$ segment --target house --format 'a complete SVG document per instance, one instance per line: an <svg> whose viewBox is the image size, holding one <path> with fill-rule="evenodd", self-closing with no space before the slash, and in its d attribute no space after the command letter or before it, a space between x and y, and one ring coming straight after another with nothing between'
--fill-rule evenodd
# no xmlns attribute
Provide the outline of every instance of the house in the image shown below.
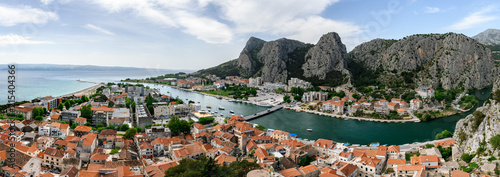
<svg viewBox="0 0 500 177"><path fill-rule="evenodd" d="M153 147L150 142L149 142L144 141L139 143L139 147L140 155L144 158L152 158L153 156Z"/></svg>
<svg viewBox="0 0 500 177"><path fill-rule="evenodd" d="M295 168L289 168L291 169L282 170L278 172L285 177L301 177L302 175L302 173L298 170Z"/></svg>
<svg viewBox="0 0 500 177"><path fill-rule="evenodd" d="M255 155L257 159L257 163L261 163L274 162L275 160L274 156L270 156L265 149L258 147L255 151L255 152L254 156Z"/></svg>
<svg viewBox="0 0 500 177"><path fill-rule="evenodd" d="M47 168L56 169L62 170L62 166L63 158L67 158L68 157L67 153L60 149L52 148L48 148L44 151L43 160L43 165L47 167Z"/></svg>
<svg viewBox="0 0 500 177"><path fill-rule="evenodd" d="M17 115L22 115L25 119L30 120L32 120L32 114L33 108L29 107L21 106L16 106L8 109L8 113L13 113Z"/></svg>
<svg viewBox="0 0 500 177"><path fill-rule="evenodd" d="M400 146L394 145L392 145L387 148L387 150L388 158L391 159L405 159L405 152L401 152L400 150Z"/></svg>
<svg viewBox="0 0 500 177"><path fill-rule="evenodd" d="M425 170L425 166L423 165L396 165L394 169L396 176L412 176L416 175L417 172L421 170Z"/></svg>
<svg viewBox="0 0 500 177"><path fill-rule="evenodd" d="M451 177L470 177L470 174L466 172L459 170L454 170L453 172L452 170Z"/></svg>
<svg viewBox="0 0 500 177"><path fill-rule="evenodd" d="M56 122L49 123L43 122L38 128L38 134L41 135L45 135L54 137L59 138L65 139L69 132L69 124L65 124Z"/></svg>
<svg viewBox="0 0 500 177"><path fill-rule="evenodd" d="M82 139L78 142L76 151L80 153L80 157L83 161L87 161L90 160L90 156L91 154L97 146L98 144L97 138L97 134L92 133L82 136Z"/></svg>
<svg viewBox="0 0 500 177"><path fill-rule="evenodd" d="M67 111L62 111L61 114L61 120L64 121L73 122L78 118L81 116L81 112L79 111L73 111L65 110Z"/></svg>
<svg viewBox="0 0 500 177"><path fill-rule="evenodd" d="M435 92L432 88L426 87L419 87L414 91L416 91L418 95L419 95L423 98L430 98L435 96Z"/></svg>
<svg viewBox="0 0 500 177"><path fill-rule="evenodd" d="M80 125L81 126L77 126L74 130L74 132L75 136L80 137L80 138L84 136L85 135L89 134L92 129L92 128L88 126Z"/></svg>
<svg viewBox="0 0 500 177"><path fill-rule="evenodd" d="M331 111L338 114L344 114L345 102L345 101L340 100L336 101L332 100L328 100L323 103L322 108L323 111Z"/></svg>
<svg viewBox="0 0 500 177"><path fill-rule="evenodd" d="M199 123L195 123L193 126L193 132L197 134L203 132L203 131L207 131L206 127Z"/></svg>
<svg viewBox="0 0 500 177"><path fill-rule="evenodd" d="M441 146L443 148L447 148L455 144L455 140L454 139L450 139L448 140L447 140L436 142L434 144L435 147Z"/></svg>
<svg viewBox="0 0 500 177"><path fill-rule="evenodd" d="M301 172L301 174L305 177L314 177L319 176L320 172L320 171L316 166L311 164L312 165L309 165L302 167L299 168L299 172Z"/></svg>
<svg viewBox="0 0 500 177"><path fill-rule="evenodd" d="M341 152L339 155L339 161L347 162L352 160L352 152L346 152L348 153L344 152Z"/></svg>
<svg viewBox="0 0 500 177"><path fill-rule="evenodd" d="M104 164L106 160L108 157L108 155L106 154L99 153L95 153L91 155L90 160L90 164Z"/></svg>
<svg viewBox="0 0 500 177"><path fill-rule="evenodd" d="M344 162L337 162L329 168L325 170L323 168L322 170L323 174L319 176L322 177L339 177L337 176L346 177L356 177L358 173L358 167L352 164ZM334 174L336 175L329 175L326 173ZM325 174L327 175L322 175Z"/></svg>
<svg viewBox="0 0 500 177"><path fill-rule="evenodd" d="M360 176L371 176L380 175L383 167L385 163L380 159L372 157L367 157L366 154L363 154L363 155L355 160L354 164L358 167L360 171L359 172Z"/></svg>
<svg viewBox="0 0 500 177"><path fill-rule="evenodd" d="M87 119L83 117L78 117L80 118L76 118L74 122L78 124L79 125L85 125L87 123Z"/></svg>
<svg viewBox="0 0 500 177"><path fill-rule="evenodd" d="M108 123L109 125L113 125L114 127L118 127L123 125L125 123L125 119L123 118L114 118L108 121Z"/></svg>
<svg viewBox="0 0 500 177"><path fill-rule="evenodd" d="M232 156L224 154L222 154L218 156L214 159L217 163L218 164L222 166L226 166L232 163L233 162L237 161L237 157Z"/></svg>
<svg viewBox="0 0 500 177"><path fill-rule="evenodd" d="M157 164L146 166L144 170L147 176L150 177L164 177L165 175L165 170L166 172L169 168L174 167L178 165L178 162L176 161L172 161L168 162L158 163Z"/></svg>
<svg viewBox="0 0 500 177"><path fill-rule="evenodd" d="M74 177L78 176L79 170L78 168L72 167L68 167L70 168L65 168L61 173L59 177Z"/></svg>
<svg viewBox="0 0 500 177"><path fill-rule="evenodd" d="M391 102L387 104L387 107L392 111L394 111L400 108L400 107L399 103Z"/></svg>
<svg viewBox="0 0 500 177"><path fill-rule="evenodd" d="M402 115L400 116L405 115L407 114L407 110L403 108L401 108L397 109L397 111L398 115Z"/></svg>
<svg viewBox="0 0 500 177"><path fill-rule="evenodd" d="M91 107L92 115L92 125L96 125L100 123L105 123L103 124L108 125L108 120L110 120L111 119L114 112L114 108L109 108L105 106L100 106L102 107ZM117 102L116 104L118 104Z"/></svg>
<svg viewBox="0 0 500 177"><path fill-rule="evenodd" d="M316 151L316 155L319 156L326 155L330 156L334 156L333 150L336 144L331 140L322 139L318 139L313 145Z"/></svg>
<svg viewBox="0 0 500 177"><path fill-rule="evenodd" d="M417 156L415 155L411 157L411 165L423 165L427 168L429 169L433 168L437 168L441 167L439 165L440 161L438 156L437 155L433 155Z"/></svg>
<svg viewBox="0 0 500 177"><path fill-rule="evenodd" d="M422 102L418 99L414 99L410 100L410 109L417 110L421 108L422 108Z"/></svg>
<svg viewBox="0 0 500 177"><path fill-rule="evenodd" d="M272 137L272 138L277 140L279 141L289 139L291 138L290 133L279 130L275 130L274 132L273 130Z"/></svg>
<svg viewBox="0 0 500 177"><path fill-rule="evenodd" d="M405 165L406 163L406 159L388 159L387 162L386 168L393 168L398 165Z"/></svg>

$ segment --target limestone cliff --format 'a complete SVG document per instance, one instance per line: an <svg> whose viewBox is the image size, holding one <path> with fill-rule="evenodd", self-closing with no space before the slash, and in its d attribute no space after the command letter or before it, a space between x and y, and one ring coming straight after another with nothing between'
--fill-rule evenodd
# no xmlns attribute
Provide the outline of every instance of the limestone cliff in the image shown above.
<svg viewBox="0 0 500 177"><path fill-rule="evenodd" d="M494 82L494 78L497 70L493 59L492 59L490 50L486 48L475 40L461 34L448 33L446 34L430 34L409 36L397 41L377 39L362 44L354 48L349 54L349 60L361 63L363 66L374 70L380 67L384 73L380 78L382 83L385 77L391 73L401 74L403 72L409 72L415 75L411 79L418 85L424 85L436 87L441 83L444 89L465 88L481 88Z"/></svg>
<svg viewBox="0 0 500 177"><path fill-rule="evenodd" d="M334 32L323 35L315 46L309 50L305 56L306 60L302 68L304 71L304 77L310 78L315 76L321 79L326 79L326 74L334 70L339 71L344 74L349 74L349 71L346 69L347 65L347 54L345 45L341 41L340 36Z"/></svg>
<svg viewBox="0 0 500 177"><path fill-rule="evenodd" d="M490 138L500 133L500 102L491 99L485 102L483 106L478 108L473 114L469 115L465 118L460 120L457 122L453 138L454 138L456 142L465 153L472 154L476 154L479 148L484 148L487 155L477 156L472 160L477 162L484 161L488 158L493 154L498 155L499 149L494 150L489 142ZM493 85L500 85L500 76L497 76L497 82ZM499 89L497 86L494 90Z"/></svg>

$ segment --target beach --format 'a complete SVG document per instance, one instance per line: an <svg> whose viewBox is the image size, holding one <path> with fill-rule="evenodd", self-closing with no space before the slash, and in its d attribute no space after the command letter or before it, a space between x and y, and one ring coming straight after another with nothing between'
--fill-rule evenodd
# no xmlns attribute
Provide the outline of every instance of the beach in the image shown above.
<svg viewBox="0 0 500 177"><path fill-rule="evenodd" d="M107 84L100 83L98 84L97 84L93 86L83 89L79 91L63 95L60 96L64 97L73 96L80 97L84 95L88 96L94 94L96 91L96 89L102 86L104 86Z"/></svg>

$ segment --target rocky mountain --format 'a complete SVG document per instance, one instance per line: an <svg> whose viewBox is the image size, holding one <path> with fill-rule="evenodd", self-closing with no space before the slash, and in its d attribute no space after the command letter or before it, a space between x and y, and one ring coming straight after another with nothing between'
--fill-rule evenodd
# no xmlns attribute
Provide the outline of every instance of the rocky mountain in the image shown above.
<svg viewBox="0 0 500 177"><path fill-rule="evenodd" d="M239 69L239 74L244 77L262 77L264 82L286 82L289 78L294 77L315 81L336 80L347 81L346 77L349 73L346 67L347 54L345 45L341 41L340 36L336 33L332 32L322 36L317 45L308 44L298 41L284 38L267 42L252 36L247 42L239 57L236 61L236 65Z"/></svg>
<svg viewBox="0 0 500 177"><path fill-rule="evenodd" d="M498 29L488 29L472 37L474 39L486 45L495 45L500 44L500 30Z"/></svg>
<svg viewBox="0 0 500 177"><path fill-rule="evenodd" d="M306 60L302 68L304 72L304 77L317 77L320 79L326 79L326 74L332 71L338 71L344 74L348 75L350 73L347 69L347 53L345 45L341 42L340 37L337 33L329 33L322 36L317 44L307 52L306 57L305 55Z"/></svg>
<svg viewBox="0 0 500 177"><path fill-rule="evenodd" d="M473 114L469 115L465 118L458 121L456 125L455 131L453 137L464 153L473 154L477 154L482 148L484 154L480 155L476 155L473 161L479 162L480 161L484 161L492 155L494 154L499 155L499 149L494 149L490 143L490 138L496 135L500 134L500 102L497 100L491 99L485 102L483 106L478 108ZM493 91L500 89L500 76L497 76L497 80L494 84Z"/></svg>
<svg viewBox="0 0 500 177"><path fill-rule="evenodd" d="M466 88L481 88L492 83L497 71L494 61L491 56L491 51L476 41L462 34L449 33L445 34L434 34L414 35L406 37L400 40L390 40L376 39L362 44L354 48L349 54L349 62L357 63L356 67L365 67L372 71L378 70L375 75L377 80L385 85L400 86L399 83L414 84L417 86L431 86L435 88L440 84L446 89L453 89L462 87ZM356 68L350 68L352 73ZM354 80L359 79L354 76Z"/></svg>
<svg viewBox="0 0 500 177"><path fill-rule="evenodd" d="M441 85L444 89L467 88L480 88L493 83L494 76L498 75L498 70L493 59L490 50L475 40L461 34L450 33L444 34L421 34L409 36L399 40L377 39L361 44L348 53L338 34L333 32L322 36L316 45L308 44L299 41L282 38L274 41L265 41L251 36L237 59L225 63L219 66L200 71L201 74L208 73L214 74L218 73L239 75L245 77L262 77L265 82L280 82L285 83L289 78L294 77L310 81L315 85L325 85L336 86L347 83L351 83L355 86L377 85L381 84L391 87L405 87L430 86L435 88Z"/></svg>

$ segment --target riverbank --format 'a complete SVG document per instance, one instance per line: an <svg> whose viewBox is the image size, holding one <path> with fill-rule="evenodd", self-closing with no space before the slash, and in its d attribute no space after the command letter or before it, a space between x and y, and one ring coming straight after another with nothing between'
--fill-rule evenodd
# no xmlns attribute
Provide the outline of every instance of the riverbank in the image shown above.
<svg viewBox="0 0 500 177"><path fill-rule="evenodd" d="M249 97L248 100L239 100L242 103L244 103L256 105L262 107L271 107L279 105L279 103L283 102L283 98L278 95L275 96L278 97L273 99L276 99L278 103L274 102L275 103L272 102L269 96L265 96ZM197 93L202 95L214 97L214 98L227 100L230 102L234 102L238 103L237 99L232 98L220 95L213 94L200 91L195 91L197 90L183 88L166 84L158 83L139 82L135 81L126 81L122 80L121 82L128 83L137 83L152 84L166 86L172 88L189 92ZM264 101L255 101L257 100L266 100ZM260 93L258 95L262 93L262 92L257 91Z"/></svg>
<svg viewBox="0 0 500 177"><path fill-rule="evenodd" d="M336 115L338 114L320 112L315 110L304 110L300 108L297 108L287 107L284 109L288 109L293 110L297 112L302 112L319 115L323 116L330 117L347 120L351 119L361 121L380 122L393 123L397 123L416 122L420 122L419 118L413 117L411 119L395 120L375 119L375 118L355 117L343 115Z"/></svg>

